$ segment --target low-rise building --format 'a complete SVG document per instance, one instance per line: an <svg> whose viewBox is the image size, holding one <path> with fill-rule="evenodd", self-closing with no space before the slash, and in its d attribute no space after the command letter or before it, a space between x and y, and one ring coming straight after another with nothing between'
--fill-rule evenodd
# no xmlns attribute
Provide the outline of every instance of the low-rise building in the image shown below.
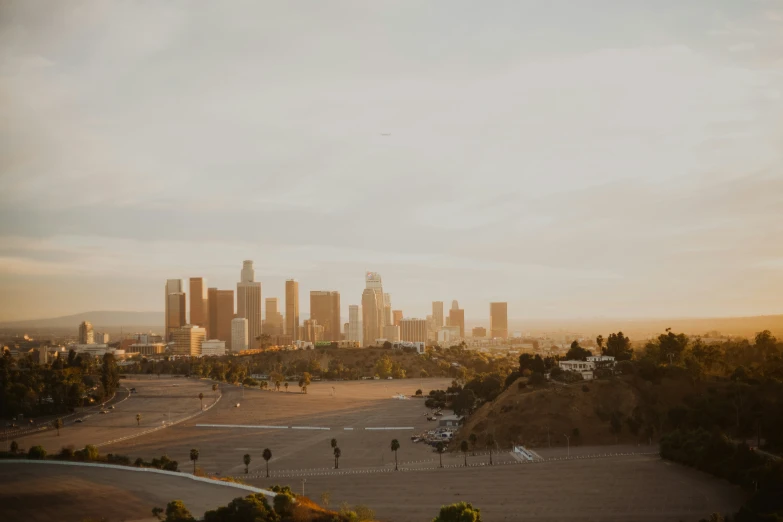
<svg viewBox="0 0 783 522"><path fill-rule="evenodd" d="M596 368L613 368L616 362L613 356L600 355L598 356L590 356L586 357L586 361L594 363Z"/></svg>
<svg viewBox="0 0 783 522"><path fill-rule="evenodd" d="M143 356L159 355L165 353L167 346L165 343L159 342L157 343L137 343L131 344L124 349L129 353L137 353Z"/></svg>
<svg viewBox="0 0 783 522"><path fill-rule="evenodd" d="M201 346L201 356L222 356L226 354L226 345L225 341L212 339L214 340L206 340L202 341Z"/></svg>
<svg viewBox="0 0 783 522"><path fill-rule="evenodd" d="M581 374L584 380L593 380L593 372L596 367L595 362L575 360L566 360L564 361L559 361L559 367L564 371L573 371Z"/></svg>

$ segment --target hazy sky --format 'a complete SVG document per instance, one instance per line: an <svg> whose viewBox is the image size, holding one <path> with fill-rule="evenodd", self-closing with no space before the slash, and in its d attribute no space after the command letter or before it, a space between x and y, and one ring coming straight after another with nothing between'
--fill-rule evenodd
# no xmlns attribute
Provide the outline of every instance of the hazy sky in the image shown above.
<svg viewBox="0 0 783 522"><path fill-rule="evenodd" d="M511 318L689 316L783 313L783 2L777 1L429 1L144 2L0 0L0 321L100 310L162 310L165 278L206 276L211 287L234 288L244 259L254 259L264 296L283 296L283 281L292 276L300 281L302 312L307 312L309 289L339 289L344 307L360 301L364 270L380 271L394 307L423 318L433 300L459 300L469 318L487 317L489 300L507 300Z"/></svg>

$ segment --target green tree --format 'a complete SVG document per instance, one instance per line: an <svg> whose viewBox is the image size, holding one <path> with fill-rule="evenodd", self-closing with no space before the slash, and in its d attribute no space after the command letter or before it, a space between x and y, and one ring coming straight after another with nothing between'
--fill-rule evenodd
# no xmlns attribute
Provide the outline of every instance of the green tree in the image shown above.
<svg viewBox="0 0 783 522"><path fill-rule="evenodd" d="M469 445L467 441L463 440L460 445L460 449L463 453L464 457L464 465L467 466L467 453L469 449Z"/></svg>
<svg viewBox="0 0 783 522"><path fill-rule="evenodd" d="M152 507L152 512L153 516L159 520L162 520L162 514L164 513L164 509L159 507L154 507L153 509Z"/></svg>
<svg viewBox="0 0 783 522"><path fill-rule="evenodd" d="M251 457L250 454L245 454L243 457L243 461L245 465L245 473L247 474L249 471L249 465L251 461Z"/></svg>
<svg viewBox="0 0 783 522"><path fill-rule="evenodd" d="M397 453L400 447L399 441L397 439L393 439L391 442L391 451L394 452L395 456L395 470L398 470L398 466Z"/></svg>
<svg viewBox="0 0 783 522"><path fill-rule="evenodd" d="M37 445L30 448L28 452L28 459L33 460L41 460L45 459L47 453L45 449L41 445Z"/></svg>
<svg viewBox="0 0 783 522"><path fill-rule="evenodd" d="M592 352L586 349L581 347L576 340L572 342L569 351L566 353L565 358L567 360L578 360L585 361L587 357L592 355Z"/></svg>
<svg viewBox="0 0 783 522"><path fill-rule="evenodd" d="M142 415L139 413L136 414L137 426L140 426L140 422L142 418Z"/></svg>
<svg viewBox="0 0 783 522"><path fill-rule="evenodd" d="M603 352L603 348L604 340L603 336L599 334L596 339L596 343L598 347L599 352Z"/></svg>
<svg viewBox="0 0 783 522"><path fill-rule="evenodd" d="M165 512L166 515L165 522L191 522L196 520L181 500L175 500L168 503Z"/></svg>
<svg viewBox="0 0 783 522"><path fill-rule="evenodd" d="M755 337L755 347L758 354L761 358L767 359L777 354L777 340L768 329L757 333Z"/></svg>
<svg viewBox="0 0 783 522"><path fill-rule="evenodd" d="M375 520L375 514L373 510L367 506L363 505L356 505L353 510L356 513L358 522L367 522Z"/></svg>
<svg viewBox="0 0 783 522"><path fill-rule="evenodd" d="M203 400L204 396L203 393L199 393L198 398L200 399L201 405L201 410L203 410Z"/></svg>
<svg viewBox="0 0 783 522"><path fill-rule="evenodd" d="M339 447L335 447L333 451L334 456L335 460L335 469L339 469L339 459L341 456L341 451Z"/></svg>
<svg viewBox="0 0 783 522"><path fill-rule="evenodd" d="M198 460L199 456L199 451L196 449L191 449L190 452L190 460L193 461L193 472L195 475L196 471L196 461Z"/></svg>
<svg viewBox="0 0 783 522"><path fill-rule="evenodd" d="M375 373L384 379L391 375L393 368L392 362L388 355L384 354L376 363L375 368Z"/></svg>
<svg viewBox="0 0 783 522"><path fill-rule="evenodd" d="M268 479L269 475L269 461L272 457L272 453L270 449L267 448L263 450L262 456L266 463L266 476Z"/></svg>
<svg viewBox="0 0 783 522"><path fill-rule="evenodd" d="M684 334L674 334L671 330L671 328L667 328L665 334L660 334L657 340L660 362L674 363L679 362L682 358L683 353L689 344L689 338Z"/></svg>
<svg viewBox="0 0 783 522"><path fill-rule="evenodd" d="M212 389L213 393L216 393L218 388L218 384L217 383L213 383L212 385Z"/></svg>
<svg viewBox="0 0 783 522"><path fill-rule="evenodd" d="M61 435L60 434L60 430L63 426L63 422L61 418L58 418L53 421L53 426L57 431L57 436Z"/></svg>
<svg viewBox="0 0 783 522"><path fill-rule="evenodd" d="M462 502L446 506L442 506L439 515L431 522L481 522L480 509L474 507L469 503Z"/></svg>
<svg viewBox="0 0 783 522"><path fill-rule="evenodd" d="M101 382L104 392L107 397L112 395L116 390L119 385L119 373L114 355L110 353L106 353L103 357L101 371Z"/></svg>
<svg viewBox="0 0 783 522"><path fill-rule="evenodd" d="M13 440L10 444L10 452L15 454L16 453L19 451L19 446L17 442L18 441Z"/></svg>
<svg viewBox="0 0 783 522"><path fill-rule="evenodd" d="M326 507L328 507L330 503L330 498L331 498L329 490L321 493L320 498L322 504Z"/></svg>
<svg viewBox="0 0 783 522"><path fill-rule="evenodd" d="M302 375L302 382L301 386L304 393L305 393L306 395L308 386L311 384L311 374L308 372L304 372Z"/></svg>
<svg viewBox="0 0 783 522"><path fill-rule="evenodd" d="M445 451L445 445L442 441L438 441L436 445L436 450L439 455L439 467L441 468L443 467L442 460L442 455Z"/></svg>
<svg viewBox="0 0 783 522"><path fill-rule="evenodd" d="M289 386L288 382L285 382L284 385L285 390L287 393Z"/></svg>
<svg viewBox="0 0 783 522"><path fill-rule="evenodd" d="M602 355L613 356L618 361L630 360L632 358L633 352L630 339L621 332L620 330L619 332L610 334L606 342L606 348L601 350Z"/></svg>
<svg viewBox="0 0 783 522"><path fill-rule="evenodd" d="M493 434L488 434L486 438L486 443L487 447L489 450L489 464L493 466L492 456L492 452L496 443L495 439Z"/></svg>
<svg viewBox="0 0 783 522"><path fill-rule="evenodd" d="M271 507L263 494L259 493L233 499L227 506L220 507L215 510L207 511L204 515L204 522L275 522L279 520L279 517Z"/></svg>
<svg viewBox="0 0 783 522"><path fill-rule="evenodd" d="M544 373L546 369L545 366L544 361L539 354L533 355L528 353L524 353L519 356L519 372L524 374L525 370L532 372Z"/></svg>
<svg viewBox="0 0 783 522"><path fill-rule="evenodd" d="M476 397L475 392L471 389L462 389L452 401L452 409L456 415L468 415L472 413L476 406Z"/></svg>
<svg viewBox="0 0 783 522"><path fill-rule="evenodd" d="M475 448L478 438L477 440L477 436L475 433L471 433L469 437L469 441L470 441L472 455L475 456Z"/></svg>

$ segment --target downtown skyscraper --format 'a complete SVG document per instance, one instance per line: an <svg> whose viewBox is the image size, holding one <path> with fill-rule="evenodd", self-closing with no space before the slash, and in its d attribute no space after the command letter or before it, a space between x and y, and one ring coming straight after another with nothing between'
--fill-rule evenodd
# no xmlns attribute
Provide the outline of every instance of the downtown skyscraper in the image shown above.
<svg viewBox="0 0 783 522"><path fill-rule="evenodd" d="M508 327L507 302L492 302L490 305L490 337L504 339L508 338Z"/></svg>
<svg viewBox="0 0 783 522"><path fill-rule="evenodd" d="M360 305L349 305L349 317L347 335L347 340L351 341L358 342L360 346L364 346L363 337L363 325Z"/></svg>
<svg viewBox="0 0 783 522"><path fill-rule="evenodd" d="M338 291L310 291L310 320L315 320L319 325L323 326L323 341L337 341L341 340L340 295Z"/></svg>
<svg viewBox="0 0 783 522"><path fill-rule="evenodd" d="M237 317L247 319L247 330L248 343L250 348L256 348L259 341L256 339L261 336L262 318L262 312L261 307L262 299L262 295L261 283L255 281L255 275L252 260L244 260L241 272L240 282L237 285Z"/></svg>
<svg viewBox="0 0 783 522"><path fill-rule="evenodd" d="M206 328L208 319L207 285L205 279L201 277L191 277L189 280L190 302L190 319L189 324L201 326Z"/></svg>
<svg viewBox="0 0 783 522"><path fill-rule="evenodd" d="M167 279L165 286L165 341L171 340L171 335L174 330L183 326L186 324L186 298L182 279Z"/></svg>
<svg viewBox="0 0 783 522"><path fill-rule="evenodd" d="M299 329L300 325L299 308L299 282L293 279L285 281L285 333L294 341L299 340Z"/></svg>
<svg viewBox="0 0 783 522"><path fill-rule="evenodd" d="M385 325L385 303L381 278L380 274L373 272L367 272L365 276L366 287L362 295L363 335L364 344L368 346L374 344L376 340L383 337L383 329Z"/></svg>

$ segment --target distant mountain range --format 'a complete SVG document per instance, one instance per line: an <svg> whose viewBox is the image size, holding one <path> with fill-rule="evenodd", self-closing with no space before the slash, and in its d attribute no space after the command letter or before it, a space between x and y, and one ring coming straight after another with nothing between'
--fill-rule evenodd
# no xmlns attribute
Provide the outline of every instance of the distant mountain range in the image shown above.
<svg viewBox="0 0 783 522"><path fill-rule="evenodd" d="M108 311L91 311L62 317L0 322L0 328L67 328L76 329L81 322L88 321L97 329L112 327L129 327L148 326L162 329L164 325L164 315L162 311L156 312Z"/></svg>

